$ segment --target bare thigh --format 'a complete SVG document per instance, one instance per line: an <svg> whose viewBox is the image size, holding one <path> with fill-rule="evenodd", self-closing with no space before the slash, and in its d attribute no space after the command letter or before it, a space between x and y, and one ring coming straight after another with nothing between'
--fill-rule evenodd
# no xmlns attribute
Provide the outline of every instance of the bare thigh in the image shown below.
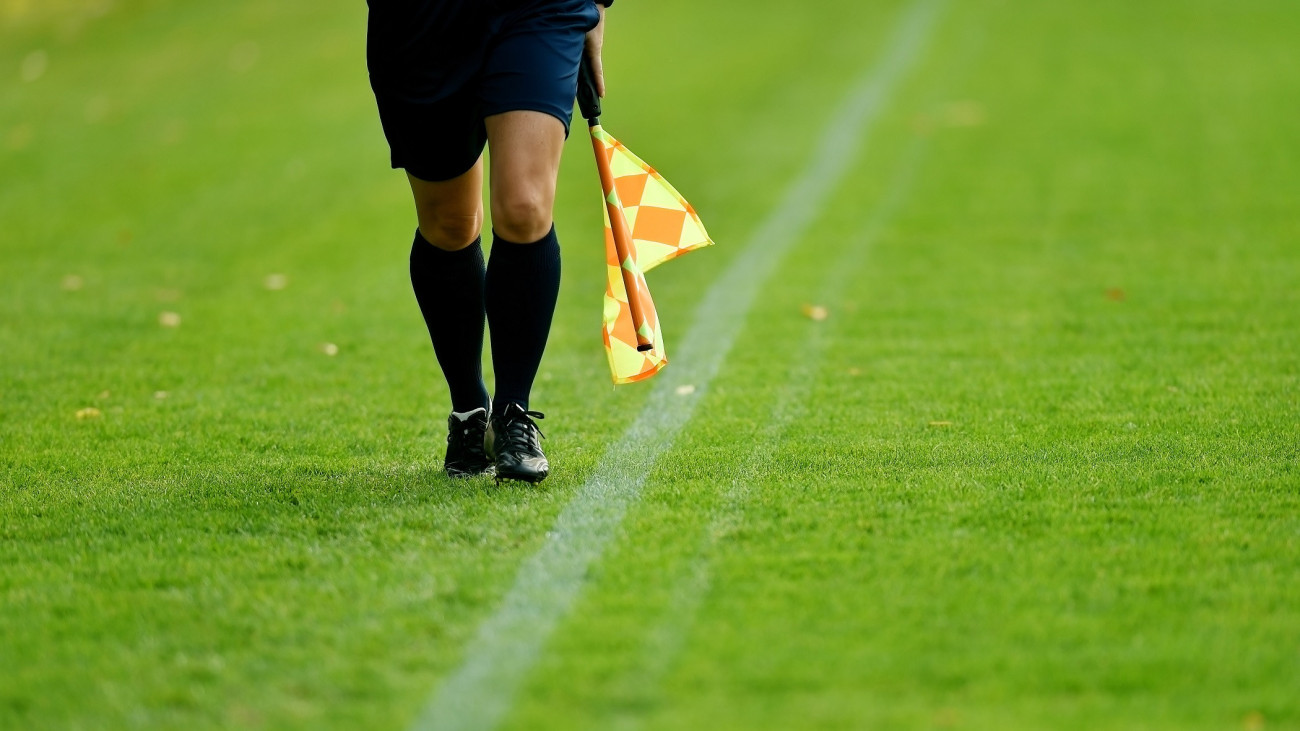
<svg viewBox="0 0 1300 731"><path fill-rule="evenodd" d="M483 222L482 187L484 164L481 155L472 168L458 177L443 181L426 181L407 174L416 206L419 229L424 238L436 247L450 251L463 249L479 237Z"/></svg>
<svg viewBox="0 0 1300 731"><path fill-rule="evenodd" d="M565 136L564 124L552 115L534 111L513 111L487 117L486 122L490 155L490 203L494 230L509 241L520 243L535 242L547 234L551 227L556 185Z"/></svg>

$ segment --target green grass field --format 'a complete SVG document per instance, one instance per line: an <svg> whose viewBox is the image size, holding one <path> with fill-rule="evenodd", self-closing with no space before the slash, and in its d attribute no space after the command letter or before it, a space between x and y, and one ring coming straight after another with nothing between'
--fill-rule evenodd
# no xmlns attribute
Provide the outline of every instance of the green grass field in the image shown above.
<svg viewBox="0 0 1300 731"><path fill-rule="evenodd" d="M532 404L543 412L553 476L538 487L445 480L440 471L447 399L406 275L413 215L403 176L391 170L364 69L364 2L0 1L0 729L323 728L789 729L1300 729L1300 42L1300 6L1292 0L947 1L864 124L847 164L743 304L716 376L683 343L713 320L699 305L746 262L762 222L778 214L855 84L880 63L916 2L619 2L608 13L606 126L690 197L719 245L658 269L649 277L674 362L659 379L697 389L680 397L664 385L610 386L599 334L603 270L599 188L584 135L570 140L556 216L566 257L559 311ZM493 658L478 652L550 546L585 540L596 549L529 654L497 641ZM688 419L659 443L599 542L565 519L633 436L660 392ZM496 703L483 719L450 717L439 693L484 664L516 681L482 686L463 703Z"/></svg>

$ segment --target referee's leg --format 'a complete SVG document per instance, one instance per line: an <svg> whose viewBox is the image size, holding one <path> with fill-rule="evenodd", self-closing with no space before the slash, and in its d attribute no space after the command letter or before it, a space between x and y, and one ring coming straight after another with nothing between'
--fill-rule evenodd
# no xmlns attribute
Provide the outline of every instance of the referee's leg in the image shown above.
<svg viewBox="0 0 1300 731"><path fill-rule="evenodd" d="M407 173L416 208L419 230L426 241L443 251L457 251L466 247L479 238L483 222L482 194L483 160L481 156L468 171L447 181L425 181Z"/></svg>
<svg viewBox="0 0 1300 731"><path fill-rule="evenodd" d="M481 155L468 171L445 181L426 181L407 173L417 211L418 229L411 248L410 271L413 289L450 392L453 412L464 414L490 406L488 392L483 380L481 363L485 317L484 291L485 265L479 238L483 219L482 192L483 163ZM449 445L447 464L448 473L473 474L487 468L487 463L469 464L475 460L456 455Z"/></svg>
<svg viewBox="0 0 1300 731"><path fill-rule="evenodd" d="M552 212L561 157L565 139L564 123L549 114L535 111L512 111L490 116L485 120L491 154L490 199L494 233L512 242L531 243L543 238L553 225Z"/></svg>
<svg viewBox="0 0 1300 731"><path fill-rule="evenodd" d="M544 351L559 290L560 274L560 250L553 226L552 211L566 129L563 122L551 114L528 110L515 110L489 116L485 119L490 153L489 196L493 226L493 244L486 277L485 301L496 381L493 413L505 413L512 403L527 412L530 393Z"/></svg>

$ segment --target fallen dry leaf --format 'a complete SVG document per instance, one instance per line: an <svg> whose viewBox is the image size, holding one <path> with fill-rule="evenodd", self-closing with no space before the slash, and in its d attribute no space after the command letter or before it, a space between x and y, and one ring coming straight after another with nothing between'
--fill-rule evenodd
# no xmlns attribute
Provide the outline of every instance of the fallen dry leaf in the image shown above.
<svg viewBox="0 0 1300 731"><path fill-rule="evenodd" d="M823 321L827 319L829 315L828 311L824 306L809 304L805 304L801 306L801 311L804 316L815 321Z"/></svg>
<svg viewBox="0 0 1300 731"><path fill-rule="evenodd" d="M937 420L935 421L930 421L929 424L930 426L939 427L943 427L952 426L953 422L945 420Z"/></svg>
<svg viewBox="0 0 1300 731"><path fill-rule="evenodd" d="M953 127L971 127L983 124L985 120L985 113L984 108L979 102L968 100L950 102L945 109L944 115L946 123Z"/></svg>
<svg viewBox="0 0 1300 731"><path fill-rule="evenodd" d="M33 140L35 136L35 127L29 122L25 122L17 125L10 130L7 136L7 145L9 149L17 151L26 148Z"/></svg>
<svg viewBox="0 0 1300 731"><path fill-rule="evenodd" d="M164 311L159 314L158 320L160 325L164 327L173 328L178 327L181 323L181 316L177 313L168 311Z"/></svg>
<svg viewBox="0 0 1300 731"><path fill-rule="evenodd" d="M243 73L252 69L256 64L260 55L260 47L255 41L243 41L235 46L230 53L229 60L229 68L237 73Z"/></svg>
<svg viewBox="0 0 1300 731"><path fill-rule="evenodd" d="M154 398L160 400L165 399L169 396L169 392L161 390L154 392Z"/></svg>
<svg viewBox="0 0 1300 731"><path fill-rule="evenodd" d="M179 119L173 119L165 121L158 133L158 140L165 145L174 145L180 142L185 138L187 129L187 124L185 120Z"/></svg>
<svg viewBox="0 0 1300 731"><path fill-rule="evenodd" d="M76 411L76 418L80 420L93 419L101 417L102 413L98 408L92 407L87 407Z"/></svg>
<svg viewBox="0 0 1300 731"><path fill-rule="evenodd" d="M31 83L41 78L45 73L48 67L48 54L44 49L39 49L31 52L24 57L20 66L20 79L25 83Z"/></svg>
<svg viewBox="0 0 1300 731"><path fill-rule="evenodd" d="M61 279L61 288L66 291L76 291L81 290L84 286L84 280L81 276L74 274L70 274Z"/></svg>
<svg viewBox="0 0 1300 731"><path fill-rule="evenodd" d="M1108 300L1115 301L1124 301L1126 298L1126 294L1124 290L1120 288L1109 288L1105 291L1105 295Z"/></svg>
<svg viewBox="0 0 1300 731"><path fill-rule="evenodd" d="M921 113L914 116L911 121L911 129L913 133L919 136L927 136L933 131L934 125L933 121L928 114Z"/></svg>
<svg viewBox="0 0 1300 731"><path fill-rule="evenodd" d="M84 115L86 122L92 124L97 123L105 119L111 110L111 103L108 97L102 94L93 97L88 100L84 108Z"/></svg>

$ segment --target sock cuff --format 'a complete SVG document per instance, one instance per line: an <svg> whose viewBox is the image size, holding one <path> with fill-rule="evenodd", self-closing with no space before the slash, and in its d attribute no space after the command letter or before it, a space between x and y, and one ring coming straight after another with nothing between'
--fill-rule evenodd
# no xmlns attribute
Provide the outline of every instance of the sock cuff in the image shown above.
<svg viewBox="0 0 1300 731"><path fill-rule="evenodd" d="M482 257L482 236L478 237L464 248L454 251L449 251L438 247L429 242L417 228L415 232L412 250L412 256L419 254L435 258L454 258L458 259L465 258Z"/></svg>
<svg viewBox="0 0 1300 731"><path fill-rule="evenodd" d="M494 252L499 249L510 254L519 255L530 253L544 252L558 248L558 240L554 223L550 229L543 237L534 242L528 243L517 243L504 238L494 230L492 247Z"/></svg>

